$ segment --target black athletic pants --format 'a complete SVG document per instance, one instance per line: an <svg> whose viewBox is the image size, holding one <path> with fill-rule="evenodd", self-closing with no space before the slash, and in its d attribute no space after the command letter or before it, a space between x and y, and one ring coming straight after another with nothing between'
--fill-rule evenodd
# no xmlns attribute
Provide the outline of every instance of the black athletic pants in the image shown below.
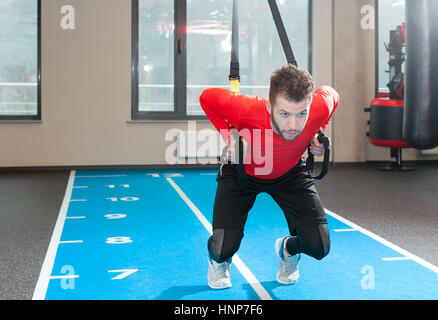
<svg viewBox="0 0 438 320"><path fill-rule="evenodd" d="M295 167L279 178L268 180L259 179L248 176L250 183L246 188L241 189L236 176L236 166L232 164L221 165L217 178L218 184L214 206L213 219L213 234L208 241L208 250L211 258L220 263L228 260L237 252L244 234L244 228L248 214L254 203L257 195L262 192L268 193L284 212L291 237L288 241L286 248L289 254L303 253L320 260L326 256L330 249L330 240L326 215L314 185L313 179L306 170L305 160L301 159Z"/></svg>

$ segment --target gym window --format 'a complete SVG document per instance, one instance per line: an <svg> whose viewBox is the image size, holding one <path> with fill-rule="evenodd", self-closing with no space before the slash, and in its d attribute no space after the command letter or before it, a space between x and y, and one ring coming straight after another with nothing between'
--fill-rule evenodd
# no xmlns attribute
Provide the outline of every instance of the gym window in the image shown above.
<svg viewBox="0 0 438 320"><path fill-rule="evenodd" d="M40 73L41 67L40 40L41 0L26 0L14 1L0 1L0 120L41 120L41 92Z"/></svg>
<svg viewBox="0 0 438 320"><path fill-rule="evenodd" d="M389 59L389 54L385 46L389 44L390 38L390 31L394 30L404 22L405 22L405 0L377 0L376 3L377 8L376 12L377 28L378 32L376 38L376 48L377 52L376 67L376 88L377 92L382 92L386 93L389 92L387 85L390 80L389 67L388 63ZM402 67L404 71L405 63Z"/></svg>
<svg viewBox="0 0 438 320"><path fill-rule="evenodd" d="M232 0L163 0L158 2L153 0L132 0L132 120L174 120L207 119L199 104L199 97L204 89L211 87L220 87L229 88L229 68L231 49L231 36ZM270 77L274 70L286 64L286 60L267 0L241 0L237 2L239 7L240 94L268 97ZM285 25L286 30L299 66L311 71L311 45L312 41L311 0L276 0Z"/></svg>

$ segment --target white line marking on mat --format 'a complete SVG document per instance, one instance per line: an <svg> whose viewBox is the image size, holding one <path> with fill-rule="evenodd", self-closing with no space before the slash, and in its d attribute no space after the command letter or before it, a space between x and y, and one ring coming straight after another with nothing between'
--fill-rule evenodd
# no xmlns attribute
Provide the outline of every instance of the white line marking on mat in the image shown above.
<svg viewBox="0 0 438 320"><path fill-rule="evenodd" d="M332 231L337 232L344 232L359 231L356 229L335 229Z"/></svg>
<svg viewBox="0 0 438 320"><path fill-rule="evenodd" d="M64 197L60 210L49 245L42 267L34 293L32 299L35 300L44 300L47 290L55 259L65 220L72 192L72 188L74 183L76 170L72 170L70 173L69 178Z"/></svg>
<svg viewBox="0 0 438 320"><path fill-rule="evenodd" d="M119 280L124 278L138 271L138 269L136 268L134 269L128 269L112 270L108 270L109 273L120 273L120 274L110 279L113 280Z"/></svg>
<svg viewBox="0 0 438 320"><path fill-rule="evenodd" d="M69 216L71 217L66 217L66 219L83 219L87 217L84 216Z"/></svg>
<svg viewBox="0 0 438 320"><path fill-rule="evenodd" d="M128 175L91 175L89 176L78 176L75 178L97 178L106 177L104 178L109 177L124 177Z"/></svg>
<svg viewBox="0 0 438 320"><path fill-rule="evenodd" d="M387 261L392 261L407 260L411 260L411 258L407 257L389 257L387 258L382 258L382 260Z"/></svg>
<svg viewBox="0 0 438 320"><path fill-rule="evenodd" d="M57 276L51 276L50 279L64 279L79 278L79 275L61 275Z"/></svg>
<svg viewBox="0 0 438 320"><path fill-rule="evenodd" d="M256 292L262 300L273 300L273 299L253 274L243 262L236 253L233 257L233 262L241 273ZM165 178L177 192L197 217L210 234L212 234L212 226L202 213L200 211L171 178Z"/></svg>
<svg viewBox="0 0 438 320"><path fill-rule="evenodd" d="M71 240L67 241L59 241L60 244L77 243L83 243L83 240Z"/></svg>
<svg viewBox="0 0 438 320"><path fill-rule="evenodd" d="M365 229L346 219L338 215L327 209L325 209L327 214L349 226L359 231L373 239L392 249L396 251L402 255L408 257L418 263L438 274L438 267L411 253L407 251L379 236Z"/></svg>

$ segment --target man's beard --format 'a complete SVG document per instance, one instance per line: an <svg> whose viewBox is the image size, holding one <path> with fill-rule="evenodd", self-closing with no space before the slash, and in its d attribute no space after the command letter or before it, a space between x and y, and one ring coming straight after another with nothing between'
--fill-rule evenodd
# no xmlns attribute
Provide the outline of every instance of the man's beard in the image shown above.
<svg viewBox="0 0 438 320"><path fill-rule="evenodd" d="M281 131L277 123L274 118L274 116L271 116L271 122L274 128L274 131L280 135L284 140L290 140L288 141L294 140L298 137L301 132L302 131L297 132L294 136L290 137L285 136L283 132L284 131Z"/></svg>

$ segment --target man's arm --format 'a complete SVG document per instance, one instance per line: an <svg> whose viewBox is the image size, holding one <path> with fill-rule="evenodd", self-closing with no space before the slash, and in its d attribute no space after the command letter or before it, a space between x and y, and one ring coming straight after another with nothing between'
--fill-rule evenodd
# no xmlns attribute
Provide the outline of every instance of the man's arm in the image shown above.
<svg viewBox="0 0 438 320"><path fill-rule="evenodd" d="M323 121L321 127L324 133L329 122L339 103L340 97L337 91L329 86L322 86L315 91L313 99L316 103L320 104L320 108L322 108L322 115Z"/></svg>
<svg viewBox="0 0 438 320"><path fill-rule="evenodd" d="M206 115L215 127L221 134L225 142L230 134L230 133L225 135L224 132L228 132L231 128L231 126L237 129L239 128L240 118L240 114L242 106L242 100L245 100L244 96L236 95L227 89L219 88L211 88L203 91L200 97L200 104Z"/></svg>
<svg viewBox="0 0 438 320"><path fill-rule="evenodd" d="M327 126L331 118L339 103L340 98L338 93L332 88L328 86L322 86L315 91L313 98L315 103L319 103L318 107L322 109L322 116L323 122L320 128L325 132ZM318 141L318 134L315 134L311 141L310 150L315 156L324 156L324 145Z"/></svg>

